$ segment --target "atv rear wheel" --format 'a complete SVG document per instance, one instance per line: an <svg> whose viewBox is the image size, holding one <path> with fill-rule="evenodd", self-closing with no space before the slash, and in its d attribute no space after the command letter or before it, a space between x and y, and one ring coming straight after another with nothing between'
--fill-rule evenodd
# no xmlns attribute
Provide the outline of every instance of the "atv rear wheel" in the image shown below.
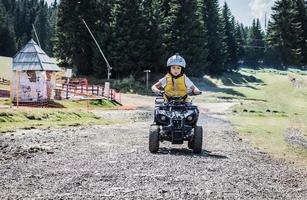
<svg viewBox="0 0 307 200"><path fill-rule="evenodd" d="M193 152L196 154L200 154L202 151L202 146L203 134L203 130L201 126L196 126L194 129L194 133L193 148Z"/></svg>
<svg viewBox="0 0 307 200"><path fill-rule="evenodd" d="M156 153L158 151L159 147L159 128L157 126L153 125L150 127L149 136L149 151L152 153Z"/></svg>

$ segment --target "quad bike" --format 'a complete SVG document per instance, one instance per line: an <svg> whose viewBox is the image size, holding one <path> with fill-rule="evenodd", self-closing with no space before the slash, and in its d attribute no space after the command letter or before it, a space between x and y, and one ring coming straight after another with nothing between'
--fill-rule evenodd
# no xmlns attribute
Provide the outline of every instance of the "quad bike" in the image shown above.
<svg viewBox="0 0 307 200"><path fill-rule="evenodd" d="M188 148L193 150L194 154L200 154L202 151L202 147L203 131L202 126L198 126L197 123L199 115L199 111L197 107L190 102L184 102L188 95L182 96L175 96L168 98L168 102L165 102L163 97L163 92L155 99L154 122L150 127L149 136L149 150L151 153L155 153L158 151L160 142L167 141L172 142L172 144L183 144L186 140L188 143Z"/></svg>

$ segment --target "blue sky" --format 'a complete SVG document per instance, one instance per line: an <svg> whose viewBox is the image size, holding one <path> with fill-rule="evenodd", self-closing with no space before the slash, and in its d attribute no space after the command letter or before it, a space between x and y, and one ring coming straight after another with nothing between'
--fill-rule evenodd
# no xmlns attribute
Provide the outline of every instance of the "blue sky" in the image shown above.
<svg viewBox="0 0 307 200"><path fill-rule="evenodd" d="M232 13L238 21L242 22L245 26L249 26L253 24L252 23L253 18L260 18L263 28L264 26L264 16L265 12L267 12L267 16L269 19L271 12L271 8L274 3L274 0L219 0L220 5L221 7L224 3L226 1L231 10ZM54 1L55 0L47 0L48 3L50 3Z"/></svg>
<svg viewBox="0 0 307 200"><path fill-rule="evenodd" d="M259 18L261 21L263 28L264 26L265 16L265 12L267 12L267 17L269 20L271 13L271 8L273 5L275 0L219 0L221 7L224 3L226 1L231 10L232 13L238 21L242 22L244 25L248 26L252 25L252 22L254 18Z"/></svg>

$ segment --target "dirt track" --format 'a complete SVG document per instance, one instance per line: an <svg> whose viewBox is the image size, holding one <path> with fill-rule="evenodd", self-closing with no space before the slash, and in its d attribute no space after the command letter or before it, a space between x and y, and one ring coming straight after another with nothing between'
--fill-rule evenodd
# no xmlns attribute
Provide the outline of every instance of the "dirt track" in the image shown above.
<svg viewBox="0 0 307 200"><path fill-rule="evenodd" d="M123 125L109 126L97 126L89 128L76 127L63 130L44 130L20 131L0 136L0 199L207 199L306 199L307 193L307 172L293 168L283 162L272 160L269 156L250 147L237 137L228 122L221 118L217 118L209 113L201 115L199 123L205 129L204 150L201 155L195 155L184 146L172 146L167 143L161 145L162 147L158 154L151 154L148 150L148 128L151 121L150 112L142 110L140 111L125 111L125 114L101 113L95 113L106 117L111 115L131 119L131 123Z"/></svg>

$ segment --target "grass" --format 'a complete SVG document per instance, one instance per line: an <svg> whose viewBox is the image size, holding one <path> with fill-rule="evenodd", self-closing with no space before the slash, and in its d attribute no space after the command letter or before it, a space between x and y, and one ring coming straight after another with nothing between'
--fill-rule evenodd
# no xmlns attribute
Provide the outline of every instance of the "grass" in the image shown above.
<svg viewBox="0 0 307 200"><path fill-rule="evenodd" d="M2 133L14 131L18 129L26 129L45 128L49 127L58 128L70 126L77 126L106 125L118 123L124 123L122 122L102 118L98 117L91 112L72 110L55 109L27 108L17 110L4 110L0 112L0 132Z"/></svg>
<svg viewBox="0 0 307 200"><path fill-rule="evenodd" d="M11 104L11 103L10 99L4 98L0 98L0 105L10 106Z"/></svg>
<svg viewBox="0 0 307 200"><path fill-rule="evenodd" d="M239 102L236 106L232 107L232 114L230 120L243 138L248 141L254 146L278 158L284 158L301 166L307 166L307 150L292 147L285 142L283 136L286 129L290 127L296 127L302 130L307 135L307 86L304 88L297 88L293 87L288 75L293 76L300 80L304 80L307 83L307 77L304 72L295 70L281 71L270 69L265 69L257 71L246 69L240 71L243 77L250 77L250 80L245 82L236 74L232 77L230 73L226 76L228 81L219 81L219 87L235 91L232 93L212 93L210 98L228 98Z"/></svg>
<svg viewBox="0 0 307 200"><path fill-rule="evenodd" d="M252 116L254 117L246 116L232 116L231 120L235 127L238 131L241 136L253 146L258 148L268 153L274 157L280 159L286 159L288 162L296 164L305 168L307 164L307 150L305 149L295 148L287 144L284 139L283 134L286 129L292 125L290 120L286 117L266 116L267 117L259 116Z"/></svg>
<svg viewBox="0 0 307 200"><path fill-rule="evenodd" d="M124 123L124 121L116 121L102 118L98 117L89 111L92 109L98 110L101 109L109 109L113 108L118 105L110 101L101 99L96 100L72 101L67 100L59 101L54 102L59 105L64 108L38 108L22 107L18 109L0 109L0 133L10 132L14 131L18 129L32 129L39 128L54 127L58 128L70 126L78 126L101 125L101 124L105 125L119 123ZM0 99L0 105L10 105L10 101L7 99Z"/></svg>
<svg viewBox="0 0 307 200"><path fill-rule="evenodd" d="M116 103L105 99L96 99L92 100L76 100L70 101L72 100L67 100L55 101L56 103L61 105L65 108L72 109L81 109L85 110L92 109L108 109L113 108L117 106L119 106L120 105Z"/></svg>
<svg viewBox="0 0 307 200"><path fill-rule="evenodd" d="M0 83L0 89L5 90L9 90L9 85L4 84Z"/></svg>

